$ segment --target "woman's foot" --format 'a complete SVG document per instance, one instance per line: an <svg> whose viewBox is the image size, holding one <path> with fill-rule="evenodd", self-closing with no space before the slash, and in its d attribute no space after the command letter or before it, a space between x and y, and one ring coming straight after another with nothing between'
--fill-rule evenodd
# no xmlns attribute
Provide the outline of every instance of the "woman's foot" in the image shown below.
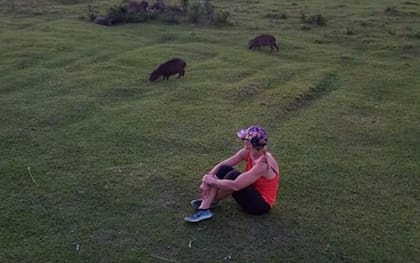
<svg viewBox="0 0 420 263"><path fill-rule="evenodd" d="M213 215L209 208L204 210L198 209L195 214L192 215L184 218L185 221L192 223L194 223L209 219L213 217Z"/></svg>
<svg viewBox="0 0 420 263"><path fill-rule="evenodd" d="M196 210L199 209L200 205L201 205L202 201L201 199L194 199L196 200L192 200L191 203L192 208ZM210 208L214 208L214 207L218 206L218 202L217 201L213 201L210 206Z"/></svg>

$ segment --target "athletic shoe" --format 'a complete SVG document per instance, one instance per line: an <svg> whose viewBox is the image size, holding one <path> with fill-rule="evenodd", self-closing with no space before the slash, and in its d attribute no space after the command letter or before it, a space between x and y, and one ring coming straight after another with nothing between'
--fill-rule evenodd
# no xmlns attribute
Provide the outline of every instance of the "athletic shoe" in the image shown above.
<svg viewBox="0 0 420 263"><path fill-rule="evenodd" d="M185 221L193 223L199 222L205 220L212 218L213 215L209 208L205 210L199 210L194 214L190 216L184 218Z"/></svg>
<svg viewBox="0 0 420 263"><path fill-rule="evenodd" d="M193 209L198 210L202 202L202 200L200 199L196 199L191 201L191 205ZM210 206L210 208L215 208L218 204L218 202L214 201L213 201Z"/></svg>

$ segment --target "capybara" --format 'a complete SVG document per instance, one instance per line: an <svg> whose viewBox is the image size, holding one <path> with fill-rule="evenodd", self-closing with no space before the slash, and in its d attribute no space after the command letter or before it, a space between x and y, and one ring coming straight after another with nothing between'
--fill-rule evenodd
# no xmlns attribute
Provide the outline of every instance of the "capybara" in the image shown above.
<svg viewBox="0 0 420 263"><path fill-rule="evenodd" d="M158 79L159 77L163 76L163 79L169 79L170 74L171 75L178 74L178 78L182 76L184 76L185 72L186 62L183 60L179 58L173 58L159 65L150 75L149 79L150 81L154 81Z"/></svg>
<svg viewBox="0 0 420 263"><path fill-rule="evenodd" d="M105 17L98 17L95 19L95 23L101 25L107 26L111 26L116 23L115 18L107 16Z"/></svg>
<svg viewBox="0 0 420 263"><path fill-rule="evenodd" d="M273 52L273 48L274 46L277 50L278 53L279 49L276 43L277 42L275 37L272 35L266 34L262 34L249 41L249 49L251 49L253 50L257 48L259 49L262 46L270 46L271 50L271 52Z"/></svg>

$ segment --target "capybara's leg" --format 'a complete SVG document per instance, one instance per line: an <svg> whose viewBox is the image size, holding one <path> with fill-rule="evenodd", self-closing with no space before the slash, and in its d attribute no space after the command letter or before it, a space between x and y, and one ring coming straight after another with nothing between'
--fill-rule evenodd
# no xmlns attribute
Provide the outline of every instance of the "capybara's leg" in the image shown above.
<svg viewBox="0 0 420 263"><path fill-rule="evenodd" d="M185 71L183 71L185 70L181 71L178 73L178 77L176 78L181 78L179 77L184 76Z"/></svg>

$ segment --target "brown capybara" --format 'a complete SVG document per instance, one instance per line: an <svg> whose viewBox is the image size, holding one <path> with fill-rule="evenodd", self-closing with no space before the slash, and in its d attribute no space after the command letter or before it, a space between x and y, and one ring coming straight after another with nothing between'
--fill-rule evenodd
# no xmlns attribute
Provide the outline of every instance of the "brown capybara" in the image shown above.
<svg viewBox="0 0 420 263"><path fill-rule="evenodd" d="M178 74L178 78L182 76L184 76L185 72L186 62L183 60L179 58L173 58L159 65L150 75L149 79L150 81L154 81L158 79L159 77L163 76L163 79L169 79L170 74L171 75Z"/></svg>
<svg viewBox="0 0 420 263"><path fill-rule="evenodd" d="M257 47L258 49L262 46L270 46L271 50L272 53L273 51L273 47L275 47L278 53L279 49L276 43L277 42L275 37L273 35L267 34L262 34L249 41L248 48L252 50L255 50Z"/></svg>
<svg viewBox="0 0 420 263"><path fill-rule="evenodd" d="M105 16L107 17L98 17L95 19L95 23L101 25L107 26L111 26L115 24L117 21L117 19L113 17L109 16Z"/></svg>

